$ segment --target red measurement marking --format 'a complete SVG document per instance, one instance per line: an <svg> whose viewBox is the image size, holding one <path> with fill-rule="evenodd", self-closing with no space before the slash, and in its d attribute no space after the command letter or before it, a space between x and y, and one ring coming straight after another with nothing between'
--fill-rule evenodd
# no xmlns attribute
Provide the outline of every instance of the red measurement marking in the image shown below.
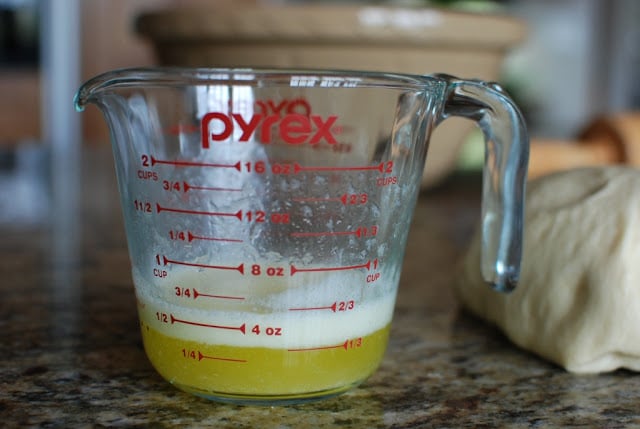
<svg viewBox="0 0 640 429"><path fill-rule="evenodd" d="M183 182L183 189L185 193L191 190L215 191L225 191L238 192L242 190L243 189L235 188L211 187L199 186L190 185L189 183L185 182Z"/></svg>
<svg viewBox="0 0 640 429"><path fill-rule="evenodd" d="M356 269L365 268L370 269L371 261L368 261L364 264L348 266L334 267L310 268L298 268L291 264L291 276L298 272L318 272L335 271L339 271Z"/></svg>
<svg viewBox="0 0 640 429"><path fill-rule="evenodd" d="M308 237L331 236L350 235L354 235L359 238L360 238L362 234L361 228L356 229L358 230L352 231L348 231L326 232L294 232L289 235L297 237Z"/></svg>
<svg viewBox="0 0 640 429"><path fill-rule="evenodd" d="M324 310L330 310L334 312L335 313L337 309L337 302L334 302L331 306L311 307L293 308L289 308L289 311L305 311Z"/></svg>
<svg viewBox="0 0 640 429"><path fill-rule="evenodd" d="M240 265L236 267L230 266L222 266L202 264L192 263L182 261L178 261L169 259L165 256L163 256L163 262L165 266L169 264L205 268L224 270L234 270L238 271L242 274L244 274L244 264L240 264Z"/></svg>
<svg viewBox="0 0 640 429"><path fill-rule="evenodd" d="M232 362L245 363L248 361L246 360L240 359L226 358L214 356L210 356L204 355L199 351L198 352L198 360L201 361L204 359L212 360L225 361Z"/></svg>
<svg viewBox="0 0 640 429"><path fill-rule="evenodd" d="M171 165L179 167L201 167L224 168L234 168L238 171L241 171L241 165L240 161L234 164L229 164L207 163L186 161L170 160L159 160L152 156L151 157L151 165L155 166L156 164Z"/></svg>
<svg viewBox="0 0 640 429"><path fill-rule="evenodd" d="M188 241L191 242L194 240L218 241L223 242L235 242L239 243L243 242L243 240L237 239L223 238L213 237L201 236L195 235L188 231Z"/></svg>
<svg viewBox="0 0 640 429"><path fill-rule="evenodd" d="M194 294L194 300L198 298L198 297L202 297L219 299L240 300L244 300L245 298L244 297L234 296L215 295L211 294L207 294L199 292L194 288L193 290Z"/></svg>
<svg viewBox="0 0 640 429"><path fill-rule="evenodd" d="M161 211L177 213L185 214L198 215L214 216L227 217L235 217L242 221L242 211L240 210L235 213L217 212L198 211L194 210L180 209L175 208L163 207L158 204L156 204L157 213L160 213Z"/></svg>
<svg viewBox="0 0 640 429"><path fill-rule="evenodd" d="M309 171L316 171L314 172L323 171L323 172L330 171L375 171L384 172L385 163L381 163L377 165L371 166L355 166L335 167L331 166L321 167L305 167L301 166L297 163L294 163L294 173L298 174L297 173Z"/></svg>
<svg viewBox="0 0 640 429"><path fill-rule="evenodd" d="M288 351L293 352L310 351L323 350L336 349L343 348L344 350L348 350L349 340L345 340L345 342L340 344L330 346L314 347L308 348L304 348L288 349Z"/></svg>
<svg viewBox="0 0 640 429"><path fill-rule="evenodd" d="M170 318L171 324L180 323L195 326L205 327L218 329L229 330L237 330L245 334L246 330L246 324L243 323L240 327L233 326L219 325L196 322L175 318L171 313Z"/></svg>
<svg viewBox="0 0 640 429"><path fill-rule="evenodd" d="M293 198L292 201L299 202L340 202L344 205L365 204L367 195L365 194L344 194L339 197L317 198L312 197L308 198ZM356 199L352 201L353 197Z"/></svg>

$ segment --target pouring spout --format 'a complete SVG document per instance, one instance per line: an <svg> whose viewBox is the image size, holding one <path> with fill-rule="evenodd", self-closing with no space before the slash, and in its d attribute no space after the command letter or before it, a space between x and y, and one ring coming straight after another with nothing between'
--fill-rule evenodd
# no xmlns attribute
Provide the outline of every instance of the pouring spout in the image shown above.
<svg viewBox="0 0 640 429"><path fill-rule="evenodd" d="M113 78L114 72L109 72L97 76L87 81L79 88L74 97L74 107L77 112L83 112L89 103L98 103L100 94L104 93L109 88L113 85L115 81Z"/></svg>
<svg viewBox="0 0 640 429"><path fill-rule="evenodd" d="M79 112L83 112L87 103L87 99L80 94L80 92L77 92L74 97L74 106L76 111Z"/></svg>
<svg viewBox="0 0 640 429"><path fill-rule="evenodd" d="M95 81L99 78L94 78L84 83L80 88L79 88L74 97L74 107L77 112L83 112L88 104L95 101L96 94L103 85Z"/></svg>
<svg viewBox="0 0 640 429"><path fill-rule="evenodd" d="M144 76L144 69L122 69L106 72L96 76L83 83L76 93L74 99L74 106L77 112L83 112L86 107L89 103L99 104L104 96L112 92L117 88L128 86L134 86L143 84L150 77Z"/></svg>

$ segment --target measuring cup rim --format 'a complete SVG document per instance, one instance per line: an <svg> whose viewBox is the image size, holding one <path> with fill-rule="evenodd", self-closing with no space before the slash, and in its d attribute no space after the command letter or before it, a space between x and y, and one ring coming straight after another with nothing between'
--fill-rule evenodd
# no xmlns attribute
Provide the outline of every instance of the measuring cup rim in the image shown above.
<svg viewBox="0 0 640 429"><path fill-rule="evenodd" d="M140 68L123 68L102 73L88 80L79 88L74 100L76 110L83 111L85 105L91 101L94 96L107 89L130 87L184 86L208 84L240 84L258 86L295 86L304 87L317 86L330 88L343 87L379 87L421 91L430 84L437 85L444 83L446 79L438 75L420 75L375 71L316 69L240 68L195 68L173 67L142 67Z"/></svg>

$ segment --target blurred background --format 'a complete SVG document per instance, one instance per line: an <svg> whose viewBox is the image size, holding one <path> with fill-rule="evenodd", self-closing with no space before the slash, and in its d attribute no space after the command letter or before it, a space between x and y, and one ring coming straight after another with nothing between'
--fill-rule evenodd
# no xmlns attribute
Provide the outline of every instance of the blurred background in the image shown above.
<svg viewBox="0 0 640 429"><path fill-rule="evenodd" d="M508 86L526 113L532 134L561 138L569 138L592 117L603 112L635 108L640 105L640 80L634 78L640 65L640 2L633 0L516 0L491 1L475 0L455 1L419 1L389 2L371 1L349 2L364 5L434 6L485 13L498 13L522 18L528 26L526 38L509 52L499 80ZM35 0L0 0L0 144L41 138L41 57L43 53L41 16L42 2ZM172 0L88 0L77 2L56 2L68 14L76 14L80 20L80 49L77 53L82 80L113 68L155 64L154 52L150 41L136 34L134 20L142 13L166 8L207 4L211 8L231 7L223 2ZM288 3L336 4L348 2L304 2L299 0ZM265 1L261 4L283 4L283 1ZM86 128L85 133L95 143L91 130Z"/></svg>
<svg viewBox="0 0 640 429"><path fill-rule="evenodd" d="M233 31L246 31L246 41L264 34L254 30L268 21L273 44L282 43L285 54L299 33L292 31L296 22L287 22L279 7L334 7L350 4L362 9L354 16L370 29L358 34L360 46L381 49L372 59L390 71L417 73L450 72L443 52L450 47L456 59L451 67L459 77L497 80L506 87L523 110L533 139L575 141L594 118L640 109L640 80L636 78L640 63L640 2L636 0L544 0L336 1L296 1L100 0L0 0L0 212L5 219L36 212L38 189L15 182L27 170L41 170L41 183L49 183L59 170L74 171L80 147L108 144L108 133L97 108L80 116L72 110L73 91L87 78L114 68L179 63L191 65L229 65L221 54L206 54L207 45L226 44L235 49L243 35ZM455 153L457 166L479 167L474 133L465 136L462 149ZM349 28L331 28L332 22L318 22L323 16L311 14L311 21L324 36L349 37ZM147 16L151 11L183 11L206 7L209 14ZM385 60L385 52L400 52L403 44L412 47L411 60ZM243 22L237 11L242 7L259 7L263 15L254 15L255 22ZM186 51L185 46L197 48L184 58L166 51L178 36L184 39L177 51ZM456 12L460 29L439 25L448 22L439 12ZM421 70L421 50L437 52L426 68ZM337 55L324 58L324 67L344 68ZM476 55L483 48L491 58L489 70L475 68L486 60ZM16 195L20 194L27 206L17 211ZM280 61L298 61L300 57L280 55ZM401 12L381 13L379 7L392 7ZM46 155L32 148L49 147ZM446 32L453 42L438 35ZM496 15L502 20L482 20ZM424 13L432 8L439 13ZM38 165L48 162L46 170ZM225 30L234 33L225 38ZM203 35L213 40L197 39ZM463 33L471 40L462 40Z"/></svg>

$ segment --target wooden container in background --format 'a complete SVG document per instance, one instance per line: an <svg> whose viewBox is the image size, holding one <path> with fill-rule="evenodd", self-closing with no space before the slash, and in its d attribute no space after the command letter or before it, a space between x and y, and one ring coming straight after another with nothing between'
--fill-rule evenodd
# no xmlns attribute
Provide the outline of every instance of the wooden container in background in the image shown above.
<svg viewBox="0 0 640 429"><path fill-rule="evenodd" d="M492 81L498 81L505 53L525 37L525 25L519 20L504 16L458 13L436 9L333 5L281 6L242 3L238 6L211 3L208 7L190 7L174 8L141 14L137 22L137 32L152 41L159 64L165 65L195 67L277 67L367 70L417 74L446 73L463 78L475 78ZM433 134L423 181L424 186L433 185L446 176L455 166L459 149L472 126L469 121L453 118L440 125Z"/></svg>

